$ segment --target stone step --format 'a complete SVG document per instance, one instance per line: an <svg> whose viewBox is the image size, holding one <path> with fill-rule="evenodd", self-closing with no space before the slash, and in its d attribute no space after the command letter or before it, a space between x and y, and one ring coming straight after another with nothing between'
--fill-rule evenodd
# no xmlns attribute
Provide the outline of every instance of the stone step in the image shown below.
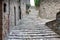
<svg viewBox="0 0 60 40"><path fill-rule="evenodd" d="M48 28L49 27L43 26L45 27L39 26L39 28L37 24L37 27L33 26L35 27L31 29L43 29L52 30ZM28 29L32 27L22 27L26 25L24 25L20 25L19 28L17 27L13 29ZM31 26L29 25L27 25L27 26Z"/></svg>
<svg viewBox="0 0 60 40"><path fill-rule="evenodd" d="M55 36L51 35L53 36L39 36L29 35L25 36L27 35L22 36L24 35L16 36L17 35L13 36L9 36L9 38L58 38L59 37L60 39L60 37L56 35Z"/></svg>
<svg viewBox="0 0 60 40"><path fill-rule="evenodd" d="M57 33L49 32L12 32L8 35L38 35L36 34L41 35L50 35L48 34L53 35Z"/></svg>
<svg viewBox="0 0 60 40"><path fill-rule="evenodd" d="M35 38L33 39L27 38L23 39L7 39L10 40L60 40L59 38L38 38L40 39Z"/></svg>
<svg viewBox="0 0 60 40"><path fill-rule="evenodd" d="M52 31L51 29L46 29L38 28L34 28L34 30L41 30ZM22 30L26 29L29 30L29 28L22 28L24 29L20 28L16 28L12 30Z"/></svg>
<svg viewBox="0 0 60 40"><path fill-rule="evenodd" d="M49 31L51 32L47 31L46 32L44 31L20 31L20 33L53 33L57 34L55 32ZM15 32L11 32L12 34L17 32L16 30ZM18 31L18 33L19 33L19 32Z"/></svg>
<svg viewBox="0 0 60 40"><path fill-rule="evenodd" d="M27 38L21 39L23 38L19 39L17 39L13 38L15 39L10 38L10 39L7 40L46 40L41 38L39 39L34 39L36 38L33 39Z"/></svg>
<svg viewBox="0 0 60 40"><path fill-rule="evenodd" d="M21 29L19 30L11 30L14 31L24 31L22 32L27 31L37 31L35 32L41 31L45 31L54 32L52 30L44 29L46 30L36 29Z"/></svg>
<svg viewBox="0 0 60 40"><path fill-rule="evenodd" d="M55 33L53 31L47 30L13 30L10 32L52 32Z"/></svg>
<svg viewBox="0 0 60 40"><path fill-rule="evenodd" d="M32 35L37 34L52 34L50 35L55 34L57 33L49 32L13 32L9 34L12 35L17 35L21 34L19 35L25 34L23 35L30 34L34 34Z"/></svg>
<svg viewBox="0 0 60 40"><path fill-rule="evenodd" d="M56 34L25 34L21 33L23 34L19 33L21 34L12 34L8 36L16 36L14 35L18 36L22 35L20 36L24 35L22 36L26 35L25 36L31 35L36 36L60 36Z"/></svg>
<svg viewBox="0 0 60 40"><path fill-rule="evenodd" d="M28 32L30 31L26 32L22 32L18 31L19 32L12 32L8 35L55 35L53 34L57 35L56 34L55 32L44 32L46 33L42 32Z"/></svg>
<svg viewBox="0 0 60 40"><path fill-rule="evenodd" d="M32 39L26 38L24 39L7 39L10 40L46 40L44 39L40 39L42 38L38 39Z"/></svg>

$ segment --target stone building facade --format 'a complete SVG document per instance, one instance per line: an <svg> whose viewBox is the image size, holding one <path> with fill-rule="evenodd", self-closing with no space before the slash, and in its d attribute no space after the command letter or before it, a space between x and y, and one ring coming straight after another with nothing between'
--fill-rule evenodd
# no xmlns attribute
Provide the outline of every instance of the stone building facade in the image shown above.
<svg viewBox="0 0 60 40"><path fill-rule="evenodd" d="M21 17L23 18L26 14L26 5L29 4L30 4L30 0L21 0L21 14L22 12Z"/></svg>
<svg viewBox="0 0 60 40"><path fill-rule="evenodd" d="M60 9L60 0L41 0L40 5L40 13L39 14L41 18L54 20L55 18L56 20L56 15L58 11L59 13Z"/></svg>
<svg viewBox="0 0 60 40"><path fill-rule="evenodd" d="M24 0L3 0L2 5L2 9L3 17L2 15L3 19L3 22L2 20L3 24L3 37L5 37L9 31L10 29L11 31L11 27L12 28L17 25L18 25L19 20L21 20L26 14L26 3L29 2L30 1ZM26 2L26 1L27 1L27 2Z"/></svg>
<svg viewBox="0 0 60 40"><path fill-rule="evenodd" d="M2 21L3 26L2 24L3 32L2 36L3 38L7 35L9 23L9 17L8 19L9 15L9 9L8 4L9 6L8 1L9 0L6 0L2 1L2 14L3 12L2 17L3 18Z"/></svg>

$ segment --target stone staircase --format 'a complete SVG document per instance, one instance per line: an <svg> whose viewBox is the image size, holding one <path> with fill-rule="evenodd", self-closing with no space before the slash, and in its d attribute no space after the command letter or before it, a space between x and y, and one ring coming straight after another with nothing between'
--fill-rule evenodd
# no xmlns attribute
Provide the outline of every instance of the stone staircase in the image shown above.
<svg viewBox="0 0 60 40"><path fill-rule="evenodd" d="M32 29L27 28L23 28L17 29L15 31L15 29L11 31L8 37L8 40L60 40L60 36L58 35L46 26L44 27L40 26L42 27L36 27Z"/></svg>
<svg viewBox="0 0 60 40"><path fill-rule="evenodd" d="M19 25L18 25L11 30L8 36L8 40L60 40L60 36L58 35L49 28L46 26L44 25L46 24L41 24L42 22L41 20L37 19L37 15L38 13L36 12L39 12L34 9L30 9L33 11L27 16L23 17L23 18L19 23ZM46 21L42 21L44 22Z"/></svg>

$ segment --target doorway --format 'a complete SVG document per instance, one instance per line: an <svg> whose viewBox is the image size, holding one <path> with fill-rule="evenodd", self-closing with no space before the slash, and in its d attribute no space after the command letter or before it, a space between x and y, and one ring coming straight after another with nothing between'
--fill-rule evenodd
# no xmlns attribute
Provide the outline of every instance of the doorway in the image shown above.
<svg viewBox="0 0 60 40"><path fill-rule="evenodd" d="M21 9L19 5L19 19L21 19Z"/></svg>
<svg viewBox="0 0 60 40"><path fill-rule="evenodd" d="M16 7L14 7L14 21L16 27Z"/></svg>

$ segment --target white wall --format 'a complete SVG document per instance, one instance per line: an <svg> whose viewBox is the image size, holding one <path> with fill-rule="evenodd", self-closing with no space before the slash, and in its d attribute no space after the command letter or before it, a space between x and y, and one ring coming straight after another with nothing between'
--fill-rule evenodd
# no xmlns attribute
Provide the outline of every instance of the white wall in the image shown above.
<svg viewBox="0 0 60 40"><path fill-rule="evenodd" d="M30 0L30 2L31 6L35 6L34 0Z"/></svg>

